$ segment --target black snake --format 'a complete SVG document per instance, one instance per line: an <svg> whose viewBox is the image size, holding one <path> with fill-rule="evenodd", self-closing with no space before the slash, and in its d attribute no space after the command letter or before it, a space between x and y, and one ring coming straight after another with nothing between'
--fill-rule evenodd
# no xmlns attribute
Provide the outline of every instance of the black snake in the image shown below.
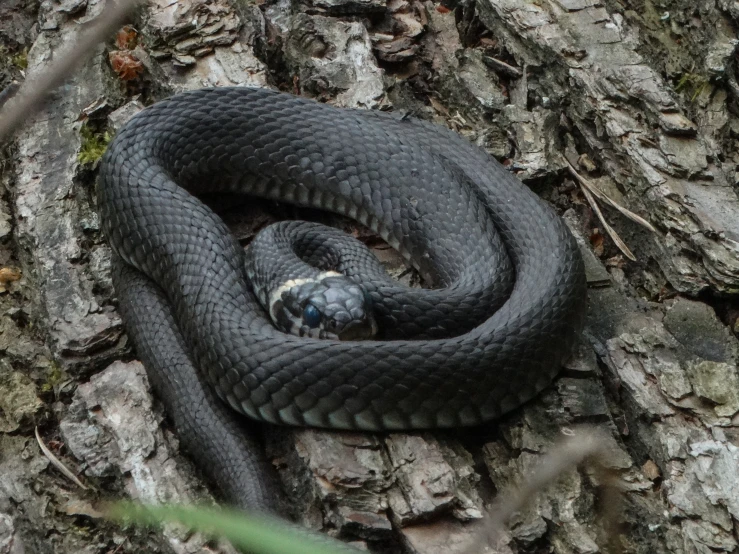
<svg viewBox="0 0 739 554"><path fill-rule="evenodd" d="M190 91L157 103L132 118L112 141L102 162L98 201L104 230L117 257L115 279L124 318L146 364L196 365L220 397L249 417L273 423L374 431L475 425L491 420L531 399L551 382L572 348L582 324L586 289L583 265L576 242L558 215L490 156L452 131L419 121L371 111L342 109L265 89L236 87ZM351 217L375 231L441 289L392 292L382 310L403 336L421 335L423 340L332 341L297 337L276 330L252 290L243 266L245 253L218 216L192 195L207 192L236 192L328 210ZM222 416L211 396L191 398L188 380L170 369L158 387L184 406L203 408L192 428ZM221 454L233 448L221 435L212 437L210 449ZM373 300L382 305L381 286L375 285ZM493 314L489 307L502 304Z"/></svg>

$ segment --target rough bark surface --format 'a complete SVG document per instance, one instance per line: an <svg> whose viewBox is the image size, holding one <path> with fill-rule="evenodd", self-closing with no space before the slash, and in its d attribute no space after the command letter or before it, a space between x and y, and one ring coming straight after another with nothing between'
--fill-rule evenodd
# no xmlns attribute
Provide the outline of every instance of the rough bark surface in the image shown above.
<svg viewBox="0 0 739 554"><path fill-rule="evenodd" d="M100 48L5 149L0 181L0 552L231 552L231 548L170 527L161 533L120 528L103 520L96 506L99 500L128 496L150 502L208 502L210 498L173 436L122 329L109 276L109 251L101 235L94 204L96 161L105 138L142 106L180 90L203 86L244 85L271 86L344 106L407 112L451 127L487 149L562 213L580 242L589 272L589 317L580 349L555 383L540 397L497 423L473 430L380 435L265 428L266 446L299 523L378 552L431 554L462 552L475 542L486 512L507 488L525 480L556 441L586 422L605 431L611 442L605 464L618 475L625 502L617 541L627 553L739 553L739 387L736 294L739 290L739 197L737 38L739 3L728 0L464 0L450 5L418 0L155 0L137 15L135 29ZM477 546L475 552L597 553L612 550L601 518L601 483L595 473L583 470L569 472L518 515L497 545ZM0 86L43 69L105 5L103 0L6 0L0 8ZM604 215L639 259L632 263L619 255L576 182L570 167L620 204L647 219L657 230L652 233L608 208ZM238 234L247 240L259 225L294 212L261 203L225 214ZM83 491L60 475L40 451L32 434L37 425L46 443L90 488ZM409 280L396 256L356 228L396 275Z"/></svg>

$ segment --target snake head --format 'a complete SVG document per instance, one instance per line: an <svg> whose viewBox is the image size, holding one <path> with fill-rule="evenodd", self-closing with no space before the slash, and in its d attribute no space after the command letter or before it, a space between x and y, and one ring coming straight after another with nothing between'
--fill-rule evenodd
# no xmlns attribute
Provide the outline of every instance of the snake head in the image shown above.
<svg viewBox="0 0 739 554"><path fill-rule="evenodd" d="M333 272L324 272L313 278L291 280L279 287L271 296L269 312L276 327L284 332L303 337L340 340L360 340L372 338L377 333L377 326L372 311L371 300L362 287L343 275Z"/></svg>

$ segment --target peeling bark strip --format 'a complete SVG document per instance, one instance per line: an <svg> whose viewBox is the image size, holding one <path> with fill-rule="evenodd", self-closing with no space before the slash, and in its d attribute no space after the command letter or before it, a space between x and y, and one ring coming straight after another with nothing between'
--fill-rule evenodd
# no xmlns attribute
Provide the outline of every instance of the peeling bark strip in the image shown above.
<svg viewBox="0 0 739 554"><path fill-rule="evenodd" d="M97 359L111 361L120 351L121 330L119 317L108 307L99 304L93 293L94 279L80 269L79 264L90 254L81 248L83 224L93 231L97 230L97 216L86 201L87 193L76 183L77 155L80 148L79 120L84 109L98 98L104 86L103 69L98 58L84 66L49 103L48 107L31 121L18 136L18 158L23 161L17 165L13 191L16 219L16 239L20 248L29 253L24 261L34 276L36 298L33 303L40 312L38 319L48 331L48 341L59 362L71 369L94 367ZM28 54L29 71L43 72L55 52L62 51L75 36L73 32L78 23L68 21L60 33L41 33ZM59 25L60 13L49 11L42 25ZM89 19L99 12L101 5L96 9L90 8Z"/></svg>
<svg viewBox="0 0 739 554"><path fill-rule="evenodd" d="M177 454L177 440L165 429L140 364L113 362L127 352L110 285L108 255L91 201L95 164L80 164L78 154L90 148L79 127L116 130L141 107L172 92L208 85L270 85L346 106L402 111L445 123L495 154L563 211L582 248L591 287L589 320L580 350L551 389L501 422L481 429L426 433L375 435L269 428L268 450L299 522L380 553L459 554L476 543L484 514L501 491L527 478L561 435L570 435L581 422L595 425L612 438L605 464L620 477L626 505L619 539L625 551L688 554L738 551L739 494L737 440L739 425L739 342L710 305L670 294L670 286L683 293L736 291L739 270L734 138L739 137L739 121L728 108L739 96L733 60L739 12L736 2L661 3L595 0L468 0L452 10L426 0L268 0L258 6L235 0L153 0L136 26L139 43L102 48L19 136L12 158L0 166L0 267L23 271L0 291L0 552L211 552L201 538L168 528L162 535L105 525L93 504L98 498L123 495L157 501L205 498L187 460ZM600 483L595 473L572 471L517 515L507 535L487 552L605 553L608 543L599 510ZM0 38L17 55L34 41L27 55L28 73L43 71L80 26L102 10L103 0L8 1L13 17L0 5ZM626 264L610 257L610 245L598 245L591 215L567 174L568 160L587 179L657 227L659 235L641 235L632 222L613 223L640 261L651 257L659 267ZM73 490L40 453L32 433L37 423L54 454L101 493ZM124 48L141 66L123 86L108 64L109 51ZM249 206L250 223L234 222L244 236L274 216ZM11 71L0 53L0 83L22 78L18 65ZM397 275L404 269L385 249L377 253ZM688 50L689 73L671 47ZM719 313L733 324L732 308L716 303ZM33 340L39 327L50 351Z"/></svg>
<svg viewBox="0 0 739 554"><path fill-rule="evenodd" d="M160 416L154 409L144 369L140 363L115 362L104 371L96 375L87 383L80 386L61 424L61 432L68 447L77 459L84 461L87 467L85 473L92 477L122 474L125 493L132 498L144 503L168 502L190 504L202 494L190 483L198 483L190 471L178 464L160 426ZM203 537L182 529L175 525L167 525L163 532L165 541L176 554L212 552ZM232 554L236 552L228 545L222 545L218 552Z"/></svg>

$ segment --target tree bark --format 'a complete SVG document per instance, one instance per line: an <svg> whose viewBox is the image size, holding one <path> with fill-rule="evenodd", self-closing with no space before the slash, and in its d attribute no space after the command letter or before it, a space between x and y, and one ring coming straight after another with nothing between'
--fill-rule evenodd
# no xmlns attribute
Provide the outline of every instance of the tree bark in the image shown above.
<svg viewBox="0 0 739 554"><path fill-rule="evenodd" d="M579 350L546 393L498 422L471 430L379 435L265 427L267 451L283 483L294 517L302 524L376 552L433 554L463 552L478 541L487 511L517 483L524 483L561 437L580 433L582 423L599 428L609 439L603 464L618 476L624 500L616 537L604 522L602 480L587 468L570 471L515 516L505 537L475 552L599 552L694 553L739 552L739 388L736 293L739 289L739 199L736 192L739 83L736 77L738 2L667 0L466 0L446 5L420 0L154 0L137 15L135 28L106 44L51 99L5 150L0 207L0 552L231 552L231 548L172 527L160 532L120 528L102 519L97 501L126 496L149 502L211 502L196 470L182 454L121 326L110 279L110 252L100 232L94 202L97 151L111 133L142 106L177 91L205 86L245 85L270 86L344 106L405 112L449 126L488 150L560 212L580 242L590 281L588 321ZM104 6L104 0L8 0L0 9L0 85L42 70ZM601 203L603 215L637 260L621 255L583 190L583 180L653 225L653 231ZM82 491L60 474L44 456L32 436L37 425L48 447L91 488ZM246 239L258 225L282 215L265 205L244 217L231 212L229 222ZM379 246L375 251L397 276L405 273L397 255Z"/></svg>

